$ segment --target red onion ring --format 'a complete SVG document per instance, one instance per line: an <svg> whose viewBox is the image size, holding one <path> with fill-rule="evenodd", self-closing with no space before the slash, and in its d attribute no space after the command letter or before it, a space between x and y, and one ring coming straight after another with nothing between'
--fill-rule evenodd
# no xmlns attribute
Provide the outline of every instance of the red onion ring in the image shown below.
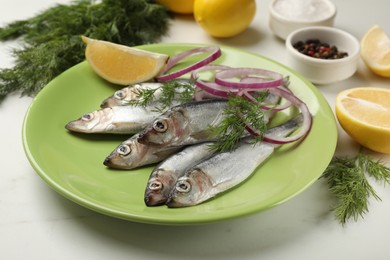
<svg viewBox="0 0 390 260"><path fill-rule="evenodd" d="M289 101L300 110L303 116L303 121L302 126L298 133L291 136L285 137L273 137L266 134L264 136L263 141L276 144L284 144L296 141L305 137L306 137L310 130L312 125L312 117L310 112L306 104L292 93L282 89L278 88L273 88L274 93Z"/></svg>
<svg viewBox="0 0 390 260"><path fill-rule="evenodd" d="M291 106L291 102L289 101L288 101L283 104L275 106L275 105L270 106L266 105L262 105L261 108L265 110L269 110L280 111L288 108ZM264 82L264 79L256 77L245 77L247 78L242 78L240 82ZM249 100L253 102L255 102L256 101L254 97L247 91L243 91L243 96L244 96ZM279 86L278 87L278 88L291 92L286 86L283 85L287 84L288 84L288 79L284 78L283 83L284 84ZM267 90L272 94L277 94L272 91L274 89L272 88L268 88Z"/></svg>
<svg viewBox="0 0 390 260"><path fill-rule="evenodd" d="M195 85L199 88L215 96L217 96L221 98L228 99L230 95L234 93L233 89L228 89L230 88L223 87L218 84L214 82L207 82L199 80L197 80L196 82L195 80Z"/></svg>
<svg viewBox="0 0 390 260"><path fill-rule="evenodd" d="M215 46L205 46L207 47L202 47L189 50L170 57L167 63L164 68L156 78L157 81L166 81L174 79L179 77L189 72L202 67L210 63L220 57L222 53L219 47ZM210 55L205 58L182 69L171 73L165 74L168 71L178 63L185 58L191 56L202 53L206 53L210 51Z"/></svg>
<svg viewBox="0 0 390 260"><path fill-rule="evenodd" d="M257 89L255 90L266 88L270 88L280 86L283 82L283 76L279 73L267 70L254 68L233 68L235 69L223 70L215 73L215 82L223 86L228 87L242 89L240 88L253 89ZM251 82L239 81L241 82L236 82L225 80L226 79L230 79L235 77L244 78L250 77L258 79L257 81ZM257 77L253 77L254 74Z"/></svg>
<svg viewBox="0 0 390 260"><path fill-rule="evenodd" d="M221 98L228 99L231 94L238 91L238 90L222 86L214 82L210 82L201 80L199 78L199 73L203 71L219 71L228 69L232 68L224 65L207 65L205 66L195 70L191 72L191 78L195 81L195 85L200 89L208 93Z"/></svg>

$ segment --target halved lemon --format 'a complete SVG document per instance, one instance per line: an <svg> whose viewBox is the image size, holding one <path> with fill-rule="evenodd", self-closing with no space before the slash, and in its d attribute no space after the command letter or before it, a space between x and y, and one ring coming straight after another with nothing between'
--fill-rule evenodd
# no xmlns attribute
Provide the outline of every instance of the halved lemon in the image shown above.
<svg viewBox="0 0 390 260"><path fill-rule="evenodd" d="M82 36L82 39L86 44L85 56L94 71L103 78L112 83L123 85L128 85L149 80L155 77L162 69L164 67L169 56L164 54L156 53L105 41L97 40Z"/></svg>
<svg viewBox="0 0 390 260"><path fill-rule="evenodd" d="M369 69L376 74L385 77L390 77L390 40L386 33L377 25L375 25L364 35L361 41L361 56L363 60Z"/></svg>
<svg viewBox="0 0 390 260"><path fill-rule="evenodd" d="M360 88L354 88L343 91L338 94L336 98L336 115L339 122L343 129L356 141L363 146L377 152L390 154L390 90L381 88L371 87L362 87Z"/></svg>

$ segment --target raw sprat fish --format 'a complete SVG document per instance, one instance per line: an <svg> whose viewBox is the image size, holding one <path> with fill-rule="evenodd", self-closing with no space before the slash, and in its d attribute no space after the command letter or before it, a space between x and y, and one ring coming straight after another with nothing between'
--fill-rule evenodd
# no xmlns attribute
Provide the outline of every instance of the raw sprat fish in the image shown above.
<svg viewBox="0 0 390 260"><path fill-rule="evenodd" d="M184 172L188 168L193 165L210 156L215 152L210 149L210 142L206 142L186 147L181 151L171 156L155 167L150 176L146 188L144 198L145 204L148 206L155 206L165 204L171 191L177 180Z"/></svg>
<svg viewBox="0 0 390 260"><path fill-rule="evenodd" d="M146 128L140 135L139 142L147 145L156 146L179 146L193 144L206 141L213 141L218 136L210 130L210 126L214 126L219 124L224 116L224 109L228 102L224 100L211 100L209 101L191 102L172 107L167 111L156 118L151 125Z"/></svg>
<svg viewBox="0 0 390 260"><path fill-rule="evenodd" d="M179 79L172 82L147 82L135 84L128 86L116 91L113 95L107 98L102 102L101 107L102 108L117 106L124 106L132 104L132 101L140 100L140 92L147 90L154 90L153 95L153 100L159 100L161 96L162 92L162 87L168 84L173 84L173 88L174 86L176 91L179 93L184 90L179 85L190 85L195 88L193 81L186 79Z"/></svg>
<svg viewBox="0 0 390 260"><path fill-rule="evenodd" d="M156 118L151 125L147 127L144 131L140 133L139 142L151 146L168 146L189 145L207 141L215 141L218 137L218 133L212 130L212 128L219 125L226 116L224 111L227 106L227 100L205 100L207 101L190 102L172 107L167 111ZM274 113L270 113L263 119L268 123L269 117ZM275 101L279 99L271 98Z"/></svg>
<svg viewBox="0 0 390 260"><path fill-rule="evenodd" d="M260 142L253 144L250 137L243 139L234 150L227 152L219 153L203 161L187 170L177 181L169 196L167 203L168 207L183 207L197 205L217 195L234 187L250 177L257 167L265 161L274 151L279 145L266 142ZM299 127L302 123L302 116L299 115L294 118L279 126L268 130L268 135L280 137L286 136Z"/></svg>
<svg viewBox="0 0 390 260"><path fill-rule="evenodd" d="M147 89L155 90L160 88L163 84L162 83L152 82L144 82L146 83L141 83L128 86L116 91L113 95L107 98L101 103L100 107L103 108L118 106L124 106L128 105L132 102L130 101L138 100L140 91ZM157 90L155 93L157 96L159 93Z"/></svg>
<svg viewBox="0 0 390 260"><path fill-rule="evenodd" d="M143 166L159 162L165 159L171 155L179 151L183 147L160 147L156 146L152 147L139 143L138 140L139 135L136 134L131 137L120 144L116 149L112 151L110 155L105 158L103 164L110 168L117 169L132 169Z"/></svg>
<svg viewBox="0 0 390 260"><path fill-rule="evenodd" d="M152 103L150 106L145 107L128 105L130 106L116 106L99 109L83 115L79 118L68 123L65 127L67 129L74 132L87 133L122 134L134 134L142 130L152 122L157 116L161 114L156 108Z"/></svg>
<svg viewBox="0 0 390 260"><path fill-rule="evenodd" d="M167 83L157 83L149 82L132 85L117 91L111 96L105 99L102 103L100 109L85 114L76 120L69 122L66 126L67 129L74 132L87 133L122 134L133 134L142 130L153 121L156 117L162 113L161 111L170 108L165 106L159 101L163 91L162 89ZM174 106L184 102L179 96L183 92L185 92L187 87L194 87L190 80L181 79L171 83L170 87L174 88L174 95L169 106ZM145 90L152 90L153 96L150 103L145 105L133 104L132 101L136 102L140 100L139 93ZM212 99L215 97L202 91L197 91L193 98Z"/></svg>

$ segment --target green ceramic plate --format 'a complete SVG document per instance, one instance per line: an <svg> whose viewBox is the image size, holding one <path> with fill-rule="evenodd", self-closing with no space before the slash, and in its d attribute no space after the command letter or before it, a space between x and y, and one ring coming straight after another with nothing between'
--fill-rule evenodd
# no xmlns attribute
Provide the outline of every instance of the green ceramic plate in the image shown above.
<svg viewBox="0 0 390 260"><path fill-rule="evenodd" d="M102 163L106 156L121 143L127 136L114 136L71 134L64 128L65 124L87 112L98 109L101 101L120 87L108 83L97 76L84 61L63 73L46 86L35 98L26 115L23 127L23 141L26 154L33 167L46 183L59 193L71 200L92 210L118 218L139 222L161 224L190 224L214 222L238 217L268 209L286 201L299 193L316 181L331 160L336 146L337 132L334 116L325 99L312 84L288 68L261 56L231 48L222 47L223 55L217 62L226 65L265 68L290 76L291 88L300 98L306 102L314 118L312 130L305 140L297 147L282 147L251 176L246 182L226 193L200 205L192 207L171 209L165 206L153 207L145 207L143 199L144 191L152 166L134 170L121 171L108 169ZM142 46L140 48L171 55L200 45L182 44L157 44Z"/></svg>

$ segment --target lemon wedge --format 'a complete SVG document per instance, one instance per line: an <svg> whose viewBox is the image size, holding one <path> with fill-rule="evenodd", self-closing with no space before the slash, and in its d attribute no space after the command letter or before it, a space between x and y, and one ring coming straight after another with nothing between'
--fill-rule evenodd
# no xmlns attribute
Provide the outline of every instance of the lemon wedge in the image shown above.
<svg viewBox="0 0 390 260"><path fill-rule="evenodd" d="M139 49L105 41L97 40L82 36L82 39L87 46L85 52L86 59L94 71L103 78L112 83L123 85L128 85L149 80L155 77L162 69L165 65L168 58L168 55L146 51Z"/></svg>
<svg viewBox="0 0 390 260"><path fill-rule="evenodd" d="M362 87L360 88L354 88L343 91L338 94L336 98L336 115L339 122L343 129L356 141L363 146L377 152L390 154L390 90L381 88L369 87Z"/></svg>
<svg viewBox="0 0 390 260"><path fill-rule="evenodd" d="M390 77L390 40L386 33L377 25L375 25L364 35L361 41L361 56L363 60L369 69L376 74L385 77Z"/></svg>

